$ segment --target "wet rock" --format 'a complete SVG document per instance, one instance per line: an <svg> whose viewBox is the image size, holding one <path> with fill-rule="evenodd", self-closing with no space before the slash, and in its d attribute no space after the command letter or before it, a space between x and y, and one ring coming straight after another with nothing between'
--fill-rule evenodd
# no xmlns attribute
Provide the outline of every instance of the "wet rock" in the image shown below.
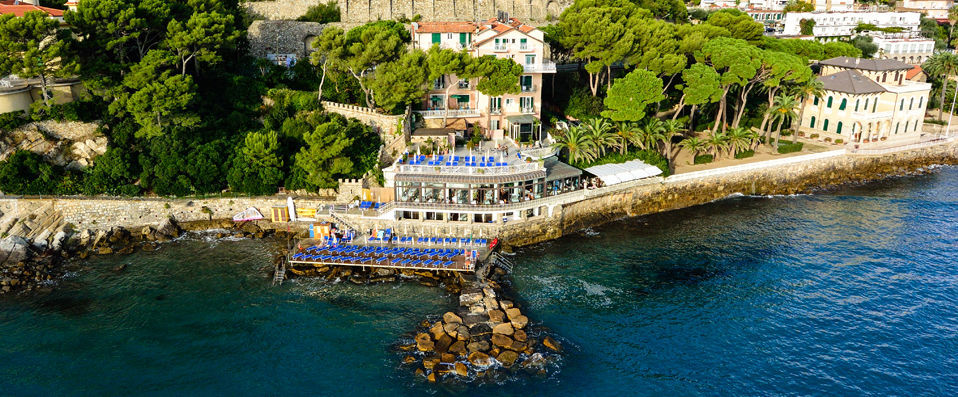
<svg viewBox="0 0 958 397"><path fill-rule="evenodd" d="M514 329L510 323L502 323L494 326L492 330L493 334L509 335L513 335Z"/></svg>
<svg viewBox="0 0 958 397"><path fill-rule="evenodd" d="M476 366L484 367L494 364L490 356L482 352L477 351L470 354L467 359L470 363Z"/></svg>
<svg viewBox="0 0 958 397"><path fill-rule="evenodd" d="M112 248L108 247L100 247L97 252L98 255L108 255L113 253L114 252Z"/></svg>
<svg viewBox="0 0 958 397"><path fill-rule="evenodd" d="M431 351L435 348L435 344L429 336L428 334L423 333L416 335L416 342L418 350L426 352L427 351Z"/></svg>
<svg viewBox="0 0 958 397"><path fill-rule="evenodd" d="M436 373L434 372L432 373L431 373L427 376L427 380L432 383L435 383L436 381Z"/></svg>
<svg viewBox="0 0 958 397"><path fill-rule="evenodd" d="M437 340L444 335L446 335L444 329L442 322L436 322L429 330L429 332L434 340Z"/></svg>
<svg viewBox="0 0 958 397"><path fill-rule="evenodd" d="M446 323L455 323L460 324L464 321L459 316L451 312L446 312L443 316L443 321Z"/></svg>
<svg viewBox="0 0 958 397"><path fill-rule="evenodd" d="M432 370L433 369L440 363L440 359L436 357L431 357L423 360L423 367L428 370Z"/></svg>
<svg viewBox="0 0 958 397"><path fill-rule="evenodd" d="M523 330L519 329L514 332L513 337L516 341L525 342L527 341L527 333Z"/></svg>
<svg viewBox="0 0 958 397"><path fill-rule="evenodd" d="M416 343L412 343L410 344L405 345L401 345L397 348L402 351L410 351L417 348L417 344Z"/></svg>
<svg viewBox="0 0 958 397"><path fill-rule="evenodd" d="M513 340L507 336L499 334L493 334L491 341L492 340L493 345L505 348L509 348L513 345Z"/></svg>
<svg viewBox="0 0 958 397"><path fill-rule="evenodd" d="M467 349L470 353L479 351L480 352L488 351L490 347L489 343L485 340L479 340L481 341L471 342L467 345Z"/></svg>
<svg viewBox="0 0 958 397"><path fill-rule="evenodd" d="M449 346L453 344L453 339L448 335L444 334L436 340L433 346L434 350L441 353L448 351Z"/></svg>
<svg viewBox="0 0 958 397"><path fill-rule="evenodd" d="M111 270L114 272L121 272L125 270L128 266L127 264L123 264L116 266Z"/></svg>
<svg viewBox="0 0 958 397"><path fill-rule="evenodd" d="M440 357L441 357L440 364L451 364L456 361L456 357L454 354L450 353L442 353Z"/></svg>
<svg viewBox="0 0 958 397"><path fill-rule="evenodd" d="M403 358L403 363L408 364L410 364L416 362L416 358L412 356L407 356Z"/></svg>
<svg viewBox="0 0 958 397"><path fill-rule="evenodd" d="M517 308L512 308L506 309L505 312L508 318L511 320L521 315L521 311Z"/></svg>
<svg viewBox="0 0 958 397"><path fill-rule="evenodd" d="M456 362L455 365L455 373L459 376L464 377L468 376L468 369L465 364L464 364L460 362Z"/></svg>
<svg viewBox="0 0 958 397"><path fill-rule="evenodd" d="M166 218L157 225L156 229L156 233L164 236L168 238L176 238L180 236L181 230L173 218Z"/></svg>
<svg viewBox="0 0 958 397"><path fill-rule="evenodd" d="M521 315L514 318L512 319L511 323L514 329L520 329L525 328L525 327L528 323L528 319L525 315Z"/></svg>
<svg viewBox="0 0 958 397"><path fill-rule="evenodd" d="M454 353L458 355L462 355L466 353L465 341L457 341L453 343L453 344L449 346L448 351L452 353Z"/></svg>
<svg viewBox="0 0 958 397"><path fill-rule="evenodd" d="M488 335L492 333L492 329L488 324L481 323L469 328L471 335L476 336L481 336Z"/></svg>
<svg viewBox="0 0 958 397"><path fill-rule="evenodd" d="M487 314L488 314L489 320L490 321L494 323L501 323L504 321L504 317L505 315L503 311L499 310L489 310Z"/></svg>
<svg viewBox="0 0 958 397"><path fill-rule="evenodd" d="M533 368L540 369L544 368L547 362L544 356L540 353L534 353L521 363L520 365L525 368Z"/></svg>
<svg viewBox="0 0 958 397"><path fill-rule="evenodd" d="M506 350L497 355L497 360L503 364L504 366L509 367L513 365L518 358L518 354L515 352L510 350Z"/></svg>
<svg viewBox="0 0 958 397"><path fill-rule="evenodd" d="M455 336L457 340L464 341L469 340L471 336L466 326L460 324L456 330L456 336Z"/></svg>
<svg viewBox="0 0 958 397"><path fill-rule="evenodd" d="M507 310L511 308L513 308L514 305L512 301L508 300L500 300L500 306L502 310Z"/></svg>
<svg viewBox="0 0 958 397"><path fill-rule="evenodd" d="M556 352L561 352L561 346L558 341L554 340L551 336L546 336L543 341L543 345L551 350L552 350Z"/></svg>
<svg viewBox="0 0 958 397"><path fill-rule="evenodd" d="M483 297L481 293L464 293L459 296L460 306L471 306L481 301Z"/></svg>

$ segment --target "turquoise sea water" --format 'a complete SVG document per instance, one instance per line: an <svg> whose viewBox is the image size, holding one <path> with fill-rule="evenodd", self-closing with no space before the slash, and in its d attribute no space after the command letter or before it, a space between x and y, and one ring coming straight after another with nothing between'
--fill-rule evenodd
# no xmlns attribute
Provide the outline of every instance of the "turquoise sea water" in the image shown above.
<svg viewBox="0 0 958 397"><path fill-rule="evenodd" d="M454 387L422 384L397 364L402 357L390 347L424 318L454 308L452 297L439 290L411 284L364 286L304 281L269 287L267 246L262 241L219 241L203 238L180 240L154 252L91 260L47 296L0 298L0 394L5 395L446 395L905 395L954 395L958 384L958 168L943 167L928 175L899 178L812 195L785 197L739 197L689 209L622 221L517 251L513 287L531 319L553 330L567 350L559 371L544 379L520 377L501 385Z"/></svg>

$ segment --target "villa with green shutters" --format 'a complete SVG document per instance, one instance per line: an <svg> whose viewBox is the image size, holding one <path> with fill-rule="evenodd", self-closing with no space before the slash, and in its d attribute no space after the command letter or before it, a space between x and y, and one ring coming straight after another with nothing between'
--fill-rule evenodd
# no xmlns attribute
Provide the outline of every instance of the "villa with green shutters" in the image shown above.
<svg viewBox="0 0 958 397"><path fill-rule="evenodd" d="M469 124L480 126L488 137L495 139L508 136L515 141L529 142L541 140L541 129L539 121L541 114L541 91L544 74L556 73L556 64L547 59L543 31L505 15L501 18L478 22L416 22L412 24L413 46L425 50L435 45L445 48L466 51L476 57L488 55L512 59L524 67L524 73L520 78L520 94L489 97L476 89L476 81L462 80L453 75L445 76L433 82L418 113L424 118L426 127L465 130Z"/></svg>
<svg viewBox="0 0 958 397"><path fill-rule="evenodd" d="M931 85L927 83L907 80L906 74L913 66L892 59L870 59L839 57L820 62L821 72L818 78L823 84L823 96L807 98L800 130L807 135L818 133L821 139L839 140L852 145L869 144L906 144L919 141L923 132L922 128Z"/></svg>

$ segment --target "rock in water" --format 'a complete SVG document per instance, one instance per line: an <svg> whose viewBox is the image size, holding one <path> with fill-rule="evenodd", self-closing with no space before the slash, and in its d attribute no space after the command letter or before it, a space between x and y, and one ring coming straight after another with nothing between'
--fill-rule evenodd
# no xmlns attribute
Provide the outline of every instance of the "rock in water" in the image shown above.
<svg viewBox="0 0 958 397"><path fill-rule="evenodd" d="M502 323L495 326L492 330L493 334L511 335L514 333L514 329L510 323Z"/></svg>
<svg viewBox="0 0 958 397"><path fill-rule="evenodd" d="M547 335L543 341L543 345L552 350L556 352L560 352L561 350L561 345L555 340L551 337Z"/></svg>
<svg viewBox="0 0 958 397"><path fill-rule="evenodd" d="M525 327L528 323L528 319L525 315L521 315L514 318L513 317L511 323L514 329L521 329Z"/></svg>
<svg viewBox="0 0 958 397"><path fill-rule="evenodd" d="M521 311L517 308L512 307L510 308L505 310L507 317L511 320L521 315Z"/></svg>
<svg viewBox="0 0 958 397"><path fill-rule="evenodd" d="M513 345L513 340L507 336L499 334L493 334L491 339L493 344L505 348L509 348Z"/></svg>
<svg viewBox="0 0 958 397"><path fill-rule="evenodd" d="M61 230L54 235L51 246L51 248L56 251L59 251L63 249L63 242L67 240L67 235L65 231Z"/></svg>
<svg viewBox="0 0 958 397"><path fill-rule="evenodd" d="M4 261L1 263L13 263L22 262L30 258L33 252L29 249L30 244L27 240L19 236L9 236L0 240L0 257Z"/></svg>
<svg viewBox="0 0 958 397"><path fill-rule="evenodd" d="M504 314L502 311L498 310L490 310L488 311L489 321L490 321L494 323L500 323L504 321Z"/></svg>
<svg viewBox="0 0 958 397"><path fill-rule="evenodd" d="M518 358L518 355L515 351L505 350L497 356L497 360L501 362L504 366L508 367L513 365Z"/></svg>
<svg viewBox="0 0 958 397"><path fill-rule="evenodd" d="M157 225L156 231L161 234L170 238L174 238L179 237L181 230L173 218L166 218Z"/></svg>
<svg viewBox="0 0 958 397"><path fill-rule="evenodd" d="M443 321L446 323L455 323L460 324L463 322L461 318L457 315L451 312L446 312L443 316Z"/></svg>
<svg viewBox="0 0 958 397"><path fill-rule="evenodd" d="M430 351L434 349L435 345L431 339L428 334L422 333L417 335L415 339L416 341L418 350L423 351Z"/></svg>
<svg viewBox="0 0 958 397"><path fill-rule="evenodd" d="M491 365L493 362L489 355L482 352L477 351L472 353L468 356L468 361L474 365L477 366L483 367Z"/></svg>
<svg viewBox="0 0 958 397"><path fill-rule="evenodd" d="M526 342L528 337L527 336L526 332L520 329L515 331L513 337L516 341L525 342Z"/></svg>
<svg viewBox="0 0 958 397"><path fill-rule="evenodd" d="M465 364L464 364L460 362L456 362L455 365L455 371L458 376L464 377L468 376L468 369Z"/></svg>

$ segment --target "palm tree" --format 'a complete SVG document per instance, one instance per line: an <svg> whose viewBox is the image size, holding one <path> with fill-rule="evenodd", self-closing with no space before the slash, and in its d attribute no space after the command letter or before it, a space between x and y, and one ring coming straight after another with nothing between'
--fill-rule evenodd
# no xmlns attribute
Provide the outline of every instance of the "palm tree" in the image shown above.
<svg viewBox="0 0 958 397"><path fill-rule="evenodd" d="M594 146L596 153L600 156L604 155L608 147L616 146L617 142L617 136L612 132L613 126L609 120L597 117L585 121L582 125L584 131Z"/></svg>
<svg viewBox="0 0 958 397"><path fill-rule="evenodd" d="M655 117L650 117L642 127L639 138L641 142L640 145L643 150L650 150L655 149L656 143L659 140L663 138L664 125L662 120Z"/></svg>
<svg viewBox="0 0 958 397"><path fill-rule="evenodd" d="M958 69L958 55L948 52L938 52L931 57L922 65L922 69L931 76L939 76L941 83L940 92L941 90L939 105L939 120L943 120L943 111L944 107L946 90L950 76L955 74Z"/></svg>
<svg viewBox="0 0 958 397"><path fill-rule="evenodd" d="M634 143L638 139L637 129L634 124L626 122L621 122L616 125L615 132L617 142L616 146L620 149L620 154L624 155L627 151L629 145Z"/></svg>
<svg viewBox="0 0 958 397"><path fill-rule="evenodd" d="M579 163L591 161L596 158L596 154L595 147L589 136L581 126L573 126L567 131L554 135L555 142L552 147L560 152L564 151L571 163Z"/></svg>
<svg viewBox="0 0 958 397"><path fill-rule="evenodd" d="M794 119L796 116L795 109L797 105L797 102L794 97L786 95L778 95L773 102L772 110L773 120L777 120L778 124L776 130L776 134L773 145L776 150L778 149L782 126L787 119Z"/></svg>
<svg viewBox="0 0 958 397"><path fill-rule="evenodd" d="M706 149L708 147L708 143L706 141L694 136L682 140L679 144L680 147L693 152L693 159L699 155L699 153Z"/></svg>
<svg viewBox="0 0 958 397"><path fill-rule="evenodd" d="M796 143L797 137L797 132L799 131L805 110L808 97L821 97L824 91L822 82L816 78L813 77L808 80L799 84L792 90L795 97L800 103L800 112L792 127L794 134L793 133L792 143Z"/></svg>
<svg viewBox="0 0 958 397"><path fill-rule="evenodd" d="M730 150L730 154L734 155L742 151L750 149L756 134L748 128L740 127L729 129L726 135L728 145Z"/></svg>
<svg viewBox="0 0 958 397"><path fill-rule="evenodd" d="M727 146L727 138L724 132L712 131L706 140L706 143L710 149L713 155L713 159L717 159L720 151L724 150Z"/></svg>
<svg viewBox="0 0 958 397"><path fill-rule="evenodd" d="M676 136L680 136L683 134L682 123L676 120L666 120L663 124L663 132L661 133L663 144L664 155L668 161L670 167L672 167L673 157L673 141Z"/></svg>

